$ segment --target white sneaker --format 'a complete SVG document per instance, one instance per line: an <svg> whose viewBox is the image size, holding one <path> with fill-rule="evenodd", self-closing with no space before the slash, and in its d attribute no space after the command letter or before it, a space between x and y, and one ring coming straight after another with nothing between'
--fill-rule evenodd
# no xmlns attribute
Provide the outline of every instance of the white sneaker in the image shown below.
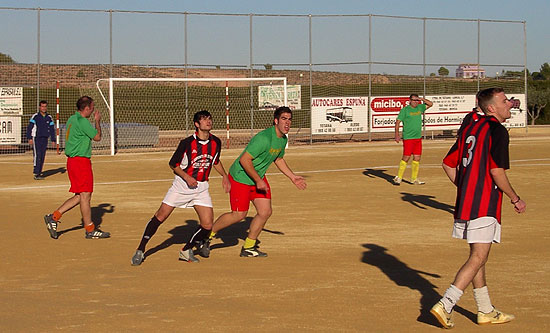
<svg viewBox="0 0 550 333"><path fill-rule="evenodd" d="M415 180L411 182L415 185L424 185L425 183L425 182L418 179L415 179Z"/></svg>
<svg viewBox="0 0 550 333"><path fill-rule="evenodd" d="M488 313L478 312L477 317L477 323L480 325L493 324L497 324L506 323L511 321L515 319L515 316L511 314L507 314L500 311L494 308L493 309L490 313Z"/></svg>
<svg viewBox="0 0 550 333"><path fill-rule="evenodd" d="M398 176L395 176L393 179L393 183L396 185L400 185L402 180L403 179Z"/></svg>
<svg viewBox="0 0 550 333"><path fill-rule="evenodd" d="M443 327L444 328L449 329L454 327L454 322L452 319L452 315L451 313L447 313L443 304L440 300L439 302L434 305L430 311L431 313L438 321Z"/></svg>
<svg viewBox="0 0 550 333"><path fill-rule="evenodd" d="M179 260L189 262L199 262L199 259L194 256L193 249L191 248L186 250L181 249L179 253Z"/></svg>

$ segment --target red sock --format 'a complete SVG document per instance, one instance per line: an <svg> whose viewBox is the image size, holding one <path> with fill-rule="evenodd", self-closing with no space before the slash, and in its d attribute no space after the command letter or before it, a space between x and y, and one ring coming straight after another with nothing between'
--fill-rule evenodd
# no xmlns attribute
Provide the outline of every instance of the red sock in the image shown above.
<svg viewBox="0 0 550 333"><path fill-rule="evenodd" d="M90 232L94 231L95 227L93 223L92 223L88 225L86 225L84 226L86 231L89 232Z"/></svg>
<svg viewBox="0 0 550 333"><path fill-rule="evenodd" d="M57 210L53 212L52 217L54 221L59 221L60 217L61 219L62 214Z"/></svg>

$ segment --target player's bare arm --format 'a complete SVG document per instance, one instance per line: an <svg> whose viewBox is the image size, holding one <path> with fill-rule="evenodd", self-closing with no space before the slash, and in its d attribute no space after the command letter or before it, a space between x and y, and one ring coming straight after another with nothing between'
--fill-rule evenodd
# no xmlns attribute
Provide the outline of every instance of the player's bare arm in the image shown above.
<svg viewBox="0 0 550 333"><path fill-rule="evenodd" d="M495 168L490 170L491 175L496 184L499 188L501 190L510 198L511 202L514 206L515 212L521 213L525 212L526 208L526 204L516 193L512 187L507 177L505 170L502 168Z"/></svg>
<svg viewBox="0 0 550 333"><path fill-rule="evenodd" d="M244 170L251 179L255 182L257 190L266 191L268 190L268 186L267 185L259 175L255 169L252 162L253 158L249 153L245 151L242 155L239 161Z"/></svg>
<svg viewBox="0 0 550 333"><path fill-rule="evenodd" d="M277 158L274 162L274 163L281 172L290 179L293 183L298 189L302 190L306 189L307 185L305 179L301 176L294 174L286 162L283 158Z"/></svg>
<svg viewBox="0 0 550 333"><path fill-rule="evenodd" d="M396 143L399 143L400 141L399 129L401 121L397 119L396 118L395 127L395 139Z"/></svg>
<svg viewBox="0 0 550 333"><path fill-rule="evenodd" d="M443 162L442 166L449 179L456 185L456 175L457 169L453 167L449 166L444 163Z"/></svg>
<svg viewBox="0 0 550 333"><path fill-rule="evenodd" d="M433 106L433 102L427 99L419 97L421 98L418 99L422 100L422 102L426 105L426 109L427 109Z"/></svg>
<svg viewBox="0 0 550 333"><path fill-rule="evenodd" d="M221 161L220 159L218 163L213 165L214 169L222 176L222 185L226 193L229 193L231 187L229 179L227 174L225 170Z"/></svg>

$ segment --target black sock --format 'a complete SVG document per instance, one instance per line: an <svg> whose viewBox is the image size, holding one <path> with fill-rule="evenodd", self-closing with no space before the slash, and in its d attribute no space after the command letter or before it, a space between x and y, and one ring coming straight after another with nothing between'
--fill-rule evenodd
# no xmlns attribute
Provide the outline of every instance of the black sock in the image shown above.
<svg viewBox="0 0 550 333"><path fill-rule="evenodd" d="M190 240L187 242L183 248L183 250L187 250L195 245L195 243L204 240L208 239L209 236L211 231L203 228L199 226L193 233Z"/></svg>
<svg viewBox="0 0 550 333"><path fill-rule="evenodd" d="M150 239L156 232L162 222L157 219L156 216L153 216L146 226L145 230L140 243L138 247L138 250L145 251L146 244L147 244Z"/></svg>

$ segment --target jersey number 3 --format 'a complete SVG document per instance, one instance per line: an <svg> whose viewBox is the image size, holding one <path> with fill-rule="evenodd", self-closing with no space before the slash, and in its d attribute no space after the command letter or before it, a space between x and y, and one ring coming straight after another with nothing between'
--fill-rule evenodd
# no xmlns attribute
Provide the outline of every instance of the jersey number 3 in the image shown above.
<svg viewBox="0 0 550 333"><path fill-rule="evenodd" d="M468 136L465 141L468 147L467 153L467 157L465 157L462 159L462 163L464 167L467 167L470 163L472 159L473 153L476 143L476 137L474 136Z"/></svg>

